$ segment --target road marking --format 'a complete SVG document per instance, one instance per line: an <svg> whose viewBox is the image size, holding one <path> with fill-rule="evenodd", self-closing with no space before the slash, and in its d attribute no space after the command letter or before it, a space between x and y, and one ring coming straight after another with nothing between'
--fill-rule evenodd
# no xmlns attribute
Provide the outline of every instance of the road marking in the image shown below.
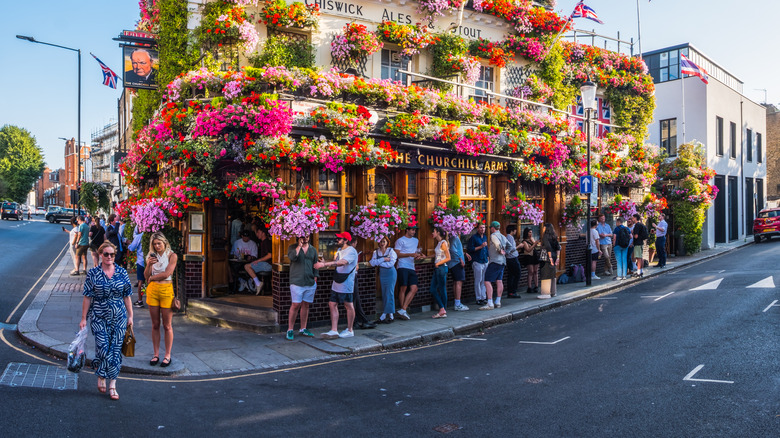
<svg viewBox="0 0 780 438"><path fill-rule="evenodd" d="M704 363L695 368L687 375L682 379L685 381L707 382L714 383L722 383L733 384L733 381L716 380L706 379L694 379L693 376L704 367Z"/></svg>
<svg viewBox="0 0 780 438"><path fill-rule="evenodd" d="M546 342L526 341L518 341L519 343L526 344L548 345L554 345L570 338L570 336L567 336L563 338L553 342Z"/></svg>
<svg viewBox="0 0 780 438"><path fill-rule="evenodd" d="M774 288L776 287L772 276L770 276L766 278L749 286L746 287L748 288Z"/></svg>
<svg viewBox="0 0 780 438"><path fill-rule="evenodd" d="M709 273L722 273L726 271L724 270L712 270L708 271L705 272Z"/></svg>
<svg viewBox="0 0 780 438"><path fill-rule="evenodd" d="M483 338L474 338L464 337L460 337L457 339L464 340L481 341L487 341L487 339Z"/></svg>
<svg viewBox="0 0 780 438"><path fill-rule="evenodd" d="M654 301L658 301L676 292L672 291L664 295L658 296L659 295L647 296L641 296L641 298L654 298Z"/></svg>
<svg viewBox="0 0 780 438"><path fill-rule="evenodd" d="M772 303L763 310L764 313L768 311L770 308L775 306L780 307L780 305L776 304L778 303L778 300L774 300Z"/></svg>
<svg viewBox="0 0 780 438"><path fill-rule="evenodd" d="M666 294L655 299L654 301L658 301L675 293L674 291L673 291Z"/></svg>
<svg viewBox="0 0 780 438"><path fill-rule="evenodd" d="M695 288L689 289L690 291L703 290L713 290L717 289L719 285L723 280L723 278L716 280L697 287Z"/></svg>
<svg viewBox="0 0 780 438"><path fill-rule="evenodd" d="M615 300L619 298L617 297L599 297L595 298L592 299L596 300Z"/></svg>

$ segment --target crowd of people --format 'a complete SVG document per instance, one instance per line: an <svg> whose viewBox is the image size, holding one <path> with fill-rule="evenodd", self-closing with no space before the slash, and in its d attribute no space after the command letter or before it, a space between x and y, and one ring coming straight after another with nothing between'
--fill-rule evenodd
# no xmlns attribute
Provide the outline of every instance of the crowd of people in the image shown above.
<svg viewBox="0 0 780 438"><path fill-rule="evenodd" d="M661 213L657 222L651 225L652 231L642 222L640 214L635 214L625 220L619 215L616 219L616 226L613 228L606 224L606 216L602 213L597 220L593 220L590 225L590 247L592 264L591 275L592 279L601 279L596 274L596 266L599 259L603 259L605 266L605 275L612 276L612 280L618 281L624 280L629 276L644 277L644 249L651 232L655 233L655 245L659 259L657 267L663 269L666 265L666 235L669 227L665 219L665 215ZM611 257L614 251L617 267L613 269Z"/></svg>

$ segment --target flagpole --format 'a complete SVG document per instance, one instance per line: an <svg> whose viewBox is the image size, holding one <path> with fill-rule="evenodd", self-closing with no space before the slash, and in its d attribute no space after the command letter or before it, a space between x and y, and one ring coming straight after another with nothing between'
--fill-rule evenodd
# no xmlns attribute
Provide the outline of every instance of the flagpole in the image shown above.
<svg viewBox="0 0 780 438"><path fill-rule="evenodd" d="M682 100L682 123L683 143L681 144L686 144L686 128L685 124L686 120L685 103L685 89L684 85L685 75L681 73Z"/></svg>
<svg viewBox="0 0 780 438"><path fill-rule="evenodd" d="M557 43L558 40L565 31L567 27L567 26L572 19L570 15L567 20L564 24L561 30L556 36L553 40L550 47L545 54L542 60L538 62L540 63L540 64L545 61L549 53L554 47Z"/></svg>
<svg viewBox="0 0 780 438"><path fill-rule="evenodd" d="M641 28L641 22L640 5L639 0L636 0L637 12L638 35L639 57L641 60L643 57L642 47Z"/></svg>

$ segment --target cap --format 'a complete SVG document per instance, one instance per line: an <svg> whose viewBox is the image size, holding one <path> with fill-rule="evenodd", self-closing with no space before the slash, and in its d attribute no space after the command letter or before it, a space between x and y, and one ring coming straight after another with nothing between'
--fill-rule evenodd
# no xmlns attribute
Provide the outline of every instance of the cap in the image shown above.
<svg viewBox="0 0 780 438"><path fill-rule="evenodd" d="M336 238L342 238L347 240L348 242L352 240L352 237L350 233L348 232L344 232L336 234Z"/></svg>
<svg viewBox="0 0 780 438"><path fill-rule="evenodd" d="M498 229L500 229L500 223L497 221L493 221L492 223L491 221L490 227Z"/></svg>
<svg viewBox="0 0 780 438"><path fill-rule="evenodd" d="M412 225L407 225L406 229L419 229L418 225L416 223Z"/></svg>

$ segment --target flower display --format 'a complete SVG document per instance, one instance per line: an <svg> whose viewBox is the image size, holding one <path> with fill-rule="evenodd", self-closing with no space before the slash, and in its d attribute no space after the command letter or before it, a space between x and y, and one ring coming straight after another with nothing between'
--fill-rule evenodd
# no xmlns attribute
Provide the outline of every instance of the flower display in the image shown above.
<svg viewBox="0 0 780 438"><path fill-rule="evenodd" d="M439 17L444 16L445 12L459 8L465 0L418 0L418 5L417 12L422 15L426 16L428 21L432 23Z"/></svg>
<svg viewBox="0 0 780 438"><path fill-rule="evenodd" d="M256 135L277 136L289 133L292 127L292 116L289 110L283 106L283 102L268 99L264 99L263 106L257 106L257 101L250 97L237 104L231 104L220 107L208 105L197 115L192 133L193 139L202 136L217 136L230 131L244 131Z"/></svg>
<svg viewBox="0 0 780 438"><path fill-rule="evenodd" d="M385 42L396 44L401 47L401 53L406 56L413 56L430 45L434 41L429 33L426 26L419 24L399 24L393 21L384 21L378 25L377 32L379 39Z"/></svg>
<svg viewBox="0 0 780 438"><path fill-rule="evenodd" d="M573 196L565 208L561 219L560 226L564 228L571 227L576 228L580 228L580 218L585 215L585 206L579 196Z"/></svg>
<svg viewBox="0 0 780 438"><path fill-rule="evenodd" d="M326 105L318 107L311 113L315 128L324 128L337 140L349 139L367 134L373 126L370 121L371 115L369 111L363 106L331 102Z"/></svg>
<svg viewBox="0 0 780 438"><path fill-rule="evenodd" d="M269 211L268 216L269 233L284 240L307 236L324 231L328 226L334 226L338 208L336 202L325 205L320 195L307 188L297 200L287 201L277 199Z"/></svg>
<svg viewBox="0 0 780 438"><path fill-rule="evenodd" d="M237 199L239 203L243 203L244 198L256 198L261 197L277 199L285 194L284 185L281 178L274 178L268 174L266 170L260 169L243 176L237 176L235 180L229 182L223 191L226 197Z"/></svg>
<svg viewBox="0 0 780 438"><path fill-rule="evenodd" d="M637 206L634 202L629 199L623 200L622 195L616 195L613 202L603 207L603 213L613 215L619 214L624 220L627 220L634 215L638 213Z"/></svg>
<svg viewBox="0 0 780 438"><path fill-rule="evenodd" d="M480 66L481 66L479 61L475 56L459 55L453 55L451 54L447 56L446 60L450 65L452 72L460 72L466 84L474 84L479 78Z"/></svg>
<svg viewBox="0 0 780 438"><path fill-rule="evenodd" d="M483 154L496 154L499 150L499 139L501 132L500 128L493 126L482 125L477 129L469 129L465 130L460 138L455 142L454 146L455 152L476 156Z"/></svg>
<svg viewBox="0 0 780 438"><path fill-rule="evenodd" d="M273 27L295 27L302 28L318 26L320 15L319 5L314 2L311 6L301 2L294 2L288 6L285 0L267 0L260 15L260 22Z"/></svg>
<svg viewBox="0 0 780 438"><path fill-rule="evenodd" d="M668 204L666 198L662 197L658 197L655 193L649 193L644 198L642 203L638 208L638 209L642 215L654 223L658 223L659 216L664 210L668 209Z"/></svg>
<svg viewBox="0 0 780 438"><path fill-rule="evenodd" d="M506 51L502 44L481 38L478 39L471 42L469 46L469 52L471 55L489 59L489 64L500 68L504 68L508 59L513 55L513 53Z"/></svg>
<svg viewBox="0 0 780 438"><path fill-rule="evenodd" d="M388 196L383 194L378 194L376 203L363 206L358 206L354 208L350 217L351 224L350 229L352 233L359 237L377 242L386 237L390 238L399 230L405 229L409 226L415 226L417 222L415 215L410 213L405 206L397 203L397 200L390 201Z"/></svg>
<svg viewBox="0 0 780 438"><path fill-rule="evenodd" d="M375 33L368 31L365 25L354 23L348 23L343 30L343 34L336 35L331 43L331 54L334 60L343 61L349 61L353 62L358 59L368 56L380 50L383 46L377 37Z"/></svg>
<svg viewBox="0 0 780 438"><path fill-rule="evenodd" d="M458 236L467 234L473 230L482 219L482 215L476 212L473 204L462 204L457 195L451 195L446 205L437 205L431 214L429 221L432 225L440 227L449 234L459 235Z"/></svg>
<svg viewBox="0 0 780 438"><path fill-rule="evenodd" d="M161 198L151 198L140 201L131 207L131 219L136 225L136 229L143 232L156 232L160 230L170 221L171 217L181 217L182 213L178 209L175 203L170 200Z"/></svg>
<svg viewBox="0 0 780 438"><path fill-rule="evenodd" d="M503 206L500 213L507 216L514 222L530 222L537 226L543 222L544 213L540 205L531 203L526 200L526 196L522 193L518 193L514 198L510 199L509 203Z"/></svg>
<svg viewBox="0 0 780 438"><path fill-rule="evenodd" d="M246 12L243 6L226 2L215 2L208 4L204 11L203 18L197 32L200 42L207 46L221 47L228 44L238 43L245 53L252 53L259 42L259 36L254 26L249 20Z"/></svg>

